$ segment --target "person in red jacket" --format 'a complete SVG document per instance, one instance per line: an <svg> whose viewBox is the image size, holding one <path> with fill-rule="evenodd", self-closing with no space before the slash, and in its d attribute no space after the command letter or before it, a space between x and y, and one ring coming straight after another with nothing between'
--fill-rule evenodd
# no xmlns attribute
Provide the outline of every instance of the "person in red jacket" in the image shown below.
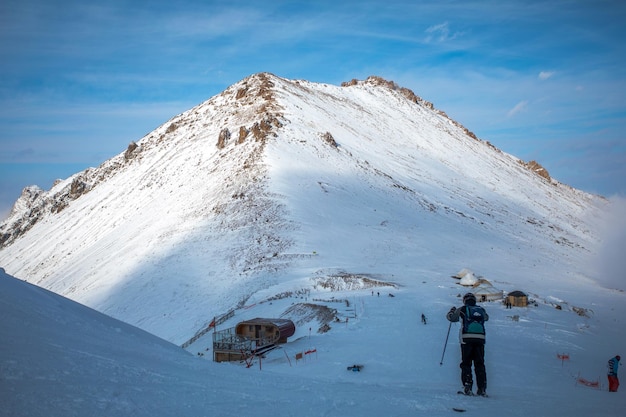
<svg viewBox="0 0 626 417"><path fill-rule="evenodd" d="M473 383L472 372L472 362L476 376L477 390L477 395L483 396L487 396L486 392L487 380L484 359L485 331L484 322L490 318L485 310L480 306L476 305L476 296L472 293L466 293L463 298L464 305L458 308L454 307L447 313L446 318L451 322L457 322L462 319L461 346L461 352L462 360L460 365L461 371L461 378L464 388L463 393L466 395L473 395L472 390Z"/></svg>
<svg viewBox="0 0 626 417"><path fill-rule="evenodd" d="M621 358L618 354L614 358L609 359L607 367L608 367L608 372L609 392L617 392L619 385L619 380L617 375L620 362Z"/></svg>

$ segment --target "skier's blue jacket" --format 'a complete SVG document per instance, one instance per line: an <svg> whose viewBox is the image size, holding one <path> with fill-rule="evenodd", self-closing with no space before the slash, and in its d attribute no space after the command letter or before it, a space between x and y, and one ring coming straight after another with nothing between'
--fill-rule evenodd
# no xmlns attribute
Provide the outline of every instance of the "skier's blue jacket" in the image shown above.
<svg viewBox="0 0 626 417"><path fill-rule="evenodd" d="M612 357L608 362L608 375L613 376L617 376L619 364L619 359L618 361L617 357Z"/></svg>
<svg viewBox="0 0 626 417"><path fill-rule="evenodd" d="M458 322L460 319L464 322L461 330L461 337L464 341L468 339L485 341L485 335L484 326L482 326L482 331L477 333L468 330L467 324L472 320L471 316L478 313L481 317L481 322L488 321L489 317L485 310L481 307L476 305L466 305L450 310L445 317L452 322Z"/></svg>

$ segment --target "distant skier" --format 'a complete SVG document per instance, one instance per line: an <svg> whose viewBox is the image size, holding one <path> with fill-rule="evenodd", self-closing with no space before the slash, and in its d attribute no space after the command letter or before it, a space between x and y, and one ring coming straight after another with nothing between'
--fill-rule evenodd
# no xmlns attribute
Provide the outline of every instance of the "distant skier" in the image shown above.
<svg viewBox="0 0 626 417"><path fill-rule="evenodd" d="M423 324L427 324L426 316L422 313L421 316L421 320Z"/></svg>
<svg viewBox="0 0 626 417"><path fill-rule="evenodd" d="M618 371L619 364L621 357L617 354L614 358L609 359L607 367L608 367L608 372L609 392L617 392L619 386Z"/></svg>
<svg viewBox="0 0 626 417"><path fill-rule="evenodd" d="M477 387L477 395L483 396L487 396L486 391L487 381L484 360L485 331L484 322L488 320L489 316L483 308L476 305L476 296L472 293L466 293L463 298L464 305L458 308L452 307L445 317L451 322L457 322L462 319L461 340L461 352L462 360L460 365L461 371L461 379L464 387L463 394L468 395L473 395L472 390L473 385L472 370L472 362L473 364L476 377Z"/></svg>

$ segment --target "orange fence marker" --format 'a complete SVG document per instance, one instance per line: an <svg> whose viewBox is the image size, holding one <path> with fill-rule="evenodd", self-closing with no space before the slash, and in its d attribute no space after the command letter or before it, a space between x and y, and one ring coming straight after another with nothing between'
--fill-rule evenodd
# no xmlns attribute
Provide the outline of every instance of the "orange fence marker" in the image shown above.
<svg viewBox="0 0 626 417"><path fill-rule="evenodd" d="M579 377L577 380L577 384L579 384L583 385L587 387L595 388L599 389L600 387L600 385L599 380L593 381L586 380L585 378Z"/></svg>
<svg viewBox="0 0 626 417"><path fill-rule="evenodd" d="M561 354L557 353L557 358L561 360L562 362L562 367L565 360L569 360L570 358L569 354L564 354L566 353Z"/></svg>

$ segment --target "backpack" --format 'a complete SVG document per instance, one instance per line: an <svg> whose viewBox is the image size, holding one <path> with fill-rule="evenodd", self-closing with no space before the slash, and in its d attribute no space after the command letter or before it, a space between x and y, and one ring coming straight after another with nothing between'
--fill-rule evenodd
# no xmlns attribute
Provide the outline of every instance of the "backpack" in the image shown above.
<svg viewBox="0 0 626 417"><path fill-rule="evenodd" d="M611 375L617 376L617 366L618 362L616 358L611 358L608 362L608 374Z"/></svg>
<svg viewBox="0 0 626 417"><path fill-rule="evenodd" d="M484 309L479 306L465 306L465 316L463 322L463 333L468 334L485 334L484 321Z"/></svg>

